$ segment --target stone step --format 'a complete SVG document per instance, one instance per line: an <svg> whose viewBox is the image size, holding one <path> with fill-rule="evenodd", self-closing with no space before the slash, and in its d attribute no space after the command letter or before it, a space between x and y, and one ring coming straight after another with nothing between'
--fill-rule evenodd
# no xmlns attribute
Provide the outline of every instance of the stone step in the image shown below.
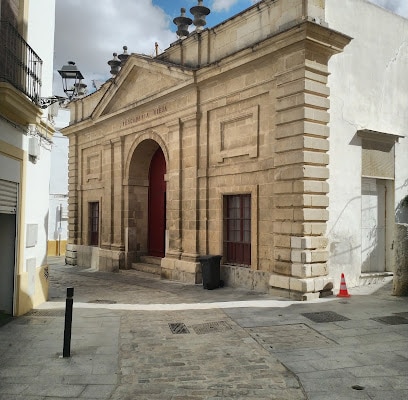
<svg viewBox="0 0 408 400"><path fill-rule="evenodd" d="M385 283L393 279L393 273L389 272L384 272L378 273L372 272L374 273L362 273L360 276L359 282L359 286L363 286L372 284Z"/></svg>
<svg viewBox="0 0 408 400"><path fill-rule="evenodd" d="M132 263L132 269L139 271L148 273L156 275L160 275L161 273L161 266L156 264L147 263L141 262L137 262L139 263Z"/></svg>
<svg viewBox="0 0 408 400"><path fill-rule="evenodd" d="M148 256L140 256L140 262L146 264L150 264L159 265L160 267L161 263L161 259L160 257Z"/></svg>

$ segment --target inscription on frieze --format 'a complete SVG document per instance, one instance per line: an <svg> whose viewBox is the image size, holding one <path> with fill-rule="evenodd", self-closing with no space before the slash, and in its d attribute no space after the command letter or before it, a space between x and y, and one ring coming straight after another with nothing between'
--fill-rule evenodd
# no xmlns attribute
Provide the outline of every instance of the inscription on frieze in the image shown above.
<svg viewBox="0 0 408 400"><path fill-rule="evenodd" d="M152 116L156 116L164 113L167 112L167 105L162 105L155 108L154 108L150 111L138 114L135 114L125 119L121 122L120 127L123 128L130 125L136 124L139 122L144 121L152 117Z"/></svg>

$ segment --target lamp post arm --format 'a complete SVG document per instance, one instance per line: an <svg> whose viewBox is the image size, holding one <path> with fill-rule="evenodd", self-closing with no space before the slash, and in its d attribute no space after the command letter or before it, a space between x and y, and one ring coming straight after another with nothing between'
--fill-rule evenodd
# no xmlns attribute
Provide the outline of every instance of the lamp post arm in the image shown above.
<svg viewBox="0 0 408 400"><path fill-rule="evenodd" d="M58 102L61 104L62 104L67 100L65 97L57 96L53 96L49 97L37 97L35 102L41 109L45 109L49 107L51 105L57 102Z"/></svg>

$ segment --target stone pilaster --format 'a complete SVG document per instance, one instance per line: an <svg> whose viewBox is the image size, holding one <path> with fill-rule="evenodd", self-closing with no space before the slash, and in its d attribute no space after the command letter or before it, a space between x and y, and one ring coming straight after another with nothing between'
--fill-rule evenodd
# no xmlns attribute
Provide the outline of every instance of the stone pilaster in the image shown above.
<svg viewBox="0 0 408 400"><path fill-rule="evenodd" d="M198 203L198 176L197 172L198 168L198 117L196 113L182 120L181 145L183 150L181 170L182 190L182 224L183 228L182 241L182 257L189 261L193 260L194 258L198 257Z"/></svg>
<svg viewBox="0 0 408 400"><path fill-rule="evenodd" d="M169 143L169 147L171 150L171 155L167 169L166 195L167 199L166 212L167 212L166 219L167 228L169 232L169 249L166 251L173 257L179 258L182 250L181 240L182 242L182 182L181 165L182 159L181 136L181 124L179 120L167 124Z"/></svg>
<svg viewBox="0 0 408 400"><path fill-rule="evenodd" d="M124 188L122 184L123 180L124 161L123 158L124 139L122 136L111 141L112 145L112 151L111 158L112 156L111 171L112 180L111 201L111 220L113 225L112 228L112 237L111 248L114 250L125 250L124 237L124 223L123 218L124 214L122 210L124 209Z"/></svg>
<svg viewBox="0 0 408 400"><path fill-rule="evenodd" d="M68 236L66 254L65 260L68 265L77 265L77 257L76 246L80 237L79 218L79 198L77 190L79 186L79 169L78 146L78 140L77 135L69 135L69 150L68 173L68 188L69 192L68 209Z"/></svg>
<svg viewBox="0 0 408 400"><path fill-rule="evenodd" d="M167 226L169 230L169 248L166 252L166 257L161 260L161 277L168 279L178 280L188 283L199 283L201 279L201 268L198 259L198 196L197 155L198 145L197 124L197 115L195 114L190 117L182 119L176 123L168 125L171 151L170 165L167 174Z"/></svg>
<svg viewBox="0 0 408 400"><path fill-rule="evenodd" d="M101 231L101 248L109 249L112 242L113 232L112 207L112 188L113 184L112 177L113 151L112 150L113 146L110 140L103 143L102 175L102 179L104 183L103 192L103 201L101 207L102 218Z"/></svg>
<svg viewBox="0 0 408 400"><path fill-rule="evenodd" d="M167 168L166 198L167 202L166 207L166 223L169 234L169 247L166 251L165 257L161 260L161 277L167 279L180 279L180 273L176 266L180 261L182 250L182 236L183 232L182 219L182 198L183 200L182 185L182 130L181 121L178 119L167 124L169 143L171 154Z"/></svg>
<svg viewBox="0 0 408 400"><path fill-rule="evenodd" d="M276 78L277 91L275 147L275 177L274 202L276 219L274 223L275 247L274 273L270 276L270 286L287 290L292 298L309 299L321 296L332 290L332 283L328 276L327 262L328 258L326 231L328 218L328 209L329 147L329 89L327 85L328 71L327 63L334 50L307 41L308 35L315 36L318 30L321 41L326 28L307 23L304 26L307 39L299 46L283 57L282 69Z"/></svg>

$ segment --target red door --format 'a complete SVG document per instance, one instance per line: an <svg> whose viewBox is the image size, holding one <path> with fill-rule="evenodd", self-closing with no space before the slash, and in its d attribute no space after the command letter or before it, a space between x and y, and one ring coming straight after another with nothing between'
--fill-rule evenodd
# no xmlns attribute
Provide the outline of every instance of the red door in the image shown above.
<svg viewBox="0 0 408 400"><path fill-rule="evenodd" d="M166 171L166 165L164 156L162 150L159 148L152 157L149 174L149 186L148 233L148 247L149 255L159 257L164 257L165 251L165 216L166 212L165 208L166 202L166 184L164 178Z"/></svg>

